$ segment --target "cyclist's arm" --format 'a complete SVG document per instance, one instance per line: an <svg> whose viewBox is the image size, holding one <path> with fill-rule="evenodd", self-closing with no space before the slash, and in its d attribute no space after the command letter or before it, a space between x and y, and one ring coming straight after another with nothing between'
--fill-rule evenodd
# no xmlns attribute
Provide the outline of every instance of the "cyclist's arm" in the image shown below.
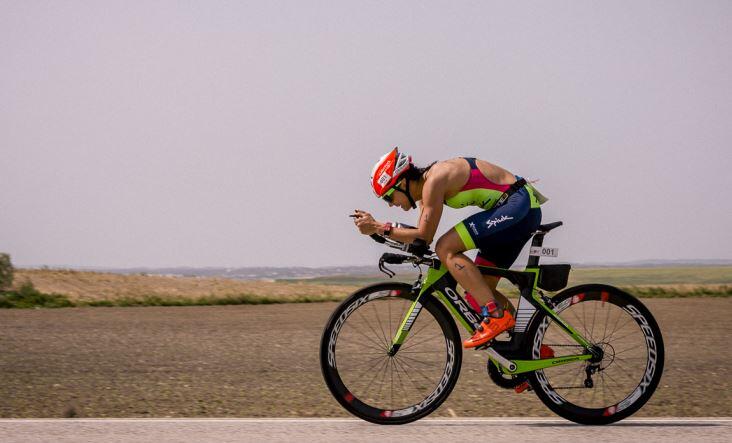
<svg viewBox="0 0 732 443"><path fill-rule="evenodd" d="M429 178L425 183L422 192L422 204L418 224L416 229L404 228L393 228L390 237L395 240L407 243L412 243L416 238L423 239L427 244L431 244L439 223L443 209L443 200L447 187L447 171L443 171L440 165L434 165Z"/></svg>

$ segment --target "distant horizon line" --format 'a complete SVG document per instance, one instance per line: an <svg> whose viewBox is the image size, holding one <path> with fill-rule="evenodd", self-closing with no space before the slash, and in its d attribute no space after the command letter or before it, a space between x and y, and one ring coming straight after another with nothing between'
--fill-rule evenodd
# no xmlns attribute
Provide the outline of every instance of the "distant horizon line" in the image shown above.
<svg viewBox="0 0 732 443"><path fill-rule="evenodd" d="M31 264L13 265L17 269L64 269L97 270L131 271L142 270L160 270L193 269L209 270L220 269L240 270L245 269L309 269L316 270L346 268L378 268L377 264L340 265L308 266L299 265L283 266L230 266L220 265L206 266L184 265L150 266L103 266L85 265ZM650 266L679 266L688 265L697 266L732 265L732 259L643 259L638 260L619 262L570 262L571 266L580 267L627 267ZM561 261L553 261L550 263L557 263Z"/></svg>

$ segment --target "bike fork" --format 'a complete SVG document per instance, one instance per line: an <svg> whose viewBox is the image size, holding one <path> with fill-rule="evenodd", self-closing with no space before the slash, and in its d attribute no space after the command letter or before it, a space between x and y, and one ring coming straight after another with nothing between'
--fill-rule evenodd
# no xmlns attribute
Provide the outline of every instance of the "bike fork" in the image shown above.
<svg viewBox="0 0 732 443"><path fill-rule="evenodd" d="M392 339L392 343L388 352L389 356L394 356L406 339L414 323L423 307L420 301L420 297L417 297L412 304L409 309L399 328L396 333L395 337Z"/></svg>

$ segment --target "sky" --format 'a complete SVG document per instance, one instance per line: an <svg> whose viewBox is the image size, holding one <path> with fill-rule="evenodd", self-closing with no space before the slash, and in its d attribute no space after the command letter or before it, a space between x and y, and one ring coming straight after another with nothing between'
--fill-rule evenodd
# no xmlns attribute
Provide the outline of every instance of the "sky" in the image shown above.
<svg viewBox="0 0 732 443"><path fill-rule="evenodd" d="M732 259L732 216L726 196L732 184L732 1L505 2L415 1L0 1L0 252L9 252L16 266L160 267L165 266L306 266L375 265L384 248L358 232L348 216L356 208L371 212L378 220L416 224L417 212L391 208L373 196L368 178L375 160L397 145L420 165L460 156L476 156L530 179L550 199L543 207L543 222L562 220L565 225L546 236L545 245L559 248L560 262L618 262L652 259ZM436 238L478 209L445 210ZM516 263L526 263L526 250Z"/></svg>

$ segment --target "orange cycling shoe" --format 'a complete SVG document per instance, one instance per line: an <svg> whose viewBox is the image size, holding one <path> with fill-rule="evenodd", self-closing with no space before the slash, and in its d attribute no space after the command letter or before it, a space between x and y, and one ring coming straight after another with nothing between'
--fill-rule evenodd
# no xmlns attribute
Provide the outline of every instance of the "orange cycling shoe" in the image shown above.
<svg viewBox="0 0 732 443"><path fill-rule="evenodd" d="M480 326L475 332L472 337L464 341L463 344L465 348L471 348L482 345L493 339L501 333L514 327L515 325L515 320L513 316L508 310L504 310L502 317L485 317Z"/></svg>

